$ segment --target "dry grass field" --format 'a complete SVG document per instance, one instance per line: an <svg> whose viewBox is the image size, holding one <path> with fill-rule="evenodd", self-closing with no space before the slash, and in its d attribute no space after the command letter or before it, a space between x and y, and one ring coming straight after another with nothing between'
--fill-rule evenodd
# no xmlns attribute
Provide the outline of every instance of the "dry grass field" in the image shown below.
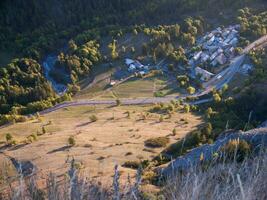
<svg viewBox="0 0 267 200"><path fill-rule="evenodd" d="M30 144L19 144L4 150L5 155L16 158L18 160L30 161L36 166L38 171L44 178L51 171L59 175L64 175L69 167L71 158L74 158L79 163L81 168L88 172L90 177L100 177L110 179L113 174L114 164L120 165L127 161L136 161L140 160L151 159L163 150L163 148L149 148L144 146L144 141L150 138L161 137L168 137L171 144L183 137L189 132L196 128L202 121L201 117L188 113L174 113L171 118L167 119L164 115L164 120L160 122L160 115L150 113L144 120L144 115L152 106L121 106L117 107L99 106L95 107L89 106L80 106L60 110L46 115L34 120L16 124L5 128L0 129L0 141L5 141L5 134L10 133L20 143L30 135L38 132L41 133L43 125L46 132L44 135L38 136L38 139ZM134 175L135 171L127 168L119 167L122 177L128 177L128 173ZM68 144L68 137L74 136L76 143L72 148ZM97 121L91 122L90 117L94 115L97 117ZM176 129L176 135L171 135L174 128Z"/></svg>

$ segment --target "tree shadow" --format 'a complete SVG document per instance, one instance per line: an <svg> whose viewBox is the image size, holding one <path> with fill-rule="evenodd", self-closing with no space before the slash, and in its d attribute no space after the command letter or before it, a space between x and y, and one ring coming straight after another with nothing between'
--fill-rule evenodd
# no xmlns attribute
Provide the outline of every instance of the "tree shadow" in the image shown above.
<svg viewBox="0 0 267 200"><path fill-rule="evenodd" d="M69 150L70 148L70 146L65 146L58 148L51 151L47 152L47 154L51 154L63 151Z"/></svg>
<svg viewBox="0 0 267 200"><path fill-rule="evenodd" d="M13 147L8 150L10 151L14 151L24 147L25 146L29 145L25 143L24 144L20 144Z"/></svg>
<svg viewBox="0 0 267 200"><path fill-rule="evenodd" d="M75 126L77 127L81 127L86 126L92 123L93 122L87 122L83 123Z"/></svg>

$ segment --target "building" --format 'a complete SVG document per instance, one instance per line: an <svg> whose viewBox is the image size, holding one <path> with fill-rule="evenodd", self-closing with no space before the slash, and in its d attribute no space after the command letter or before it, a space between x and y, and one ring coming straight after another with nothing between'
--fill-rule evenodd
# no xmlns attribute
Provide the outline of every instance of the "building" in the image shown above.
<svg viewBox="0 0 267 200"><path fill-rule="evenodd" d="M222 53L220 53L216 58L217 63L221 64L219 65L224 65L227 61L227 60L226 56Z"/></svg>
<svg viewBox="0 0 267 200"><path fill-rule="evenodd" d="M111 80L110 82L110 86L114 86L116 83L116 81Z"/></svg>
<svg viewBox="0 0 267 200"><path fill-rule="evenodd" d="M199 51L201 52L197 52L194 56L193 59L196 61L201 57L202 51Z"/></svg>
<svg viewBox="0 0 267 200"><path fill-rule="evenodd" d="M136 69L136 68L134 64L130 64L129 68L128 66L128 71L131 72L135 71Z"/></svg>
<svg viewBox="0 0 267 200"><path fill-rule="evenodd" d="M200 76L200 79L203 81L207 81L213 76L215 75L211 73L206 70L203 69L199 67L196 67L195 70L195 74L198 76Z"/></svg>
<svg viewBox="0 0 267 200"><path fill-rule="evenodd" d="M125 64L128 66L136 61L134 61L134 60L126 58L125 60Z"/></svg>
<svg viewBox="0 0 267 200"><path fill-rule="evenodd" d="M240 71L244 74L247 74L251 71L253 66L249 64L245 64L241 67Z"/></svg>
<svg viewBox="0 0 267 200"><path fill-rule="evenodd" d="M207 61L208 59L209 61L210 56L208 54L204 53L202 53L201 56L201 62L203 62L203 63Z"/></svg>

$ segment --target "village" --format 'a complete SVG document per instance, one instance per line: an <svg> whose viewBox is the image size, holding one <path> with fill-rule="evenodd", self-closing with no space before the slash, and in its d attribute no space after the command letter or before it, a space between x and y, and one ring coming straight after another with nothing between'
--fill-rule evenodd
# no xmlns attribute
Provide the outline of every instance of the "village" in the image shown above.
<svg viewBox="0 0 267 200"><path fill-rule="evenodd" d="M188 60L187 66L179 66L180 69L188 69L188 76L194 79L198 79L203 82L205 82L209 80L221 71L230 64L231 60L236 57L238 53L237 49L239 41L239 35L240 25L233 25L225 28L219 27L209 32L203 36L198 39L194 47L187 51L186 56ZM166 60L160 65L155 66L150 64L146 65L135 59L125 58L124 62L127 67L127 72L123 68L125 77L132 75L139 76L141 77L149 73L151 70L158 69L166 72L165 68L168 64ZM247 63L242 65L240 71L241 73L246 74L252 69L252 65ZM115 77L110 83L111 87L112 86L116 85L117 81ZM118 79L122 80L121 78Z"/></svg>

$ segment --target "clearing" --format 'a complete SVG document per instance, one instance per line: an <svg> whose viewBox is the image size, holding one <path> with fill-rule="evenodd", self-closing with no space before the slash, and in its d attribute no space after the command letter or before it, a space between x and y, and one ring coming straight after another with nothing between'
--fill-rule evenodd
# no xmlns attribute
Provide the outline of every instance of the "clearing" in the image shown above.
<svg viewBox="0 0 267 200"><path fill-rule="evenodd" d="M41 133L44 125L46 132L44 135L39 136L37 140L30 144L21 144L3 150L5 155L15 158L22 161L30 161L37 167L40 177L44 179L51 170L58 175L64 175L70 165L70 161L74 157L77 162L80 163L80 167L90 174L90 177L111 180L115 164L121 165L127 161L137 161L151 159L161 152L164 148L149 148L144 146L144 141L151 138L160 137L168 137L171 144L184 137L186 134L195 129L202 123L202 118L191 113L185 113L175 112L170 119L165 115L163 121L159 122L160 114L149 113L145 120L143 116L153 107L149 106L121 106L117 107L99 106L95 107L91 106L80 106L59 110L36 119L22 123L15 124L11 126L0 129L0 140L5 141L5 134L11 133L18 142L22 142L30 135L37 132ZM120 171L122 176L122 180L129 175L133 176L136 170L120 167ZM67 142L70 135L75 138L76 144L74 147L69 147ZM97 121L91 123L89 118L93 115L97 116ZM176 129L176 135L171 135L174 128Z"/></svg>

